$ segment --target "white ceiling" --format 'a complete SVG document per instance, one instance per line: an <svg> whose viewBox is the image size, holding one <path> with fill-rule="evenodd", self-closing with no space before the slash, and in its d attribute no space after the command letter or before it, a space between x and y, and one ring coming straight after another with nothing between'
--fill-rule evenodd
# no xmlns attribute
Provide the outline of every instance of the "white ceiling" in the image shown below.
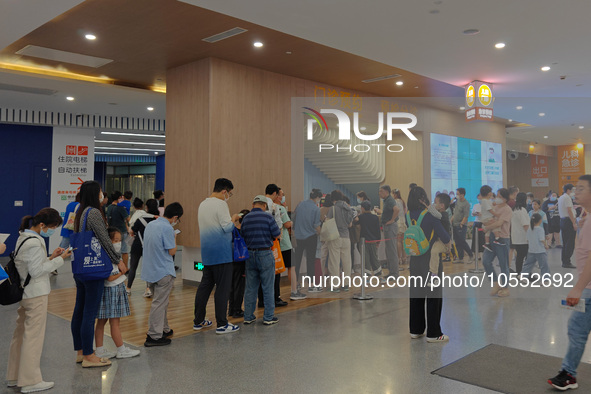
<svg viewBox="0 0 591 394"><path fill-rule="evenodd" d="M528 129L509 129L509 137L557 145L580 138L586 143L591 143L591 113L587 106L591 83L591 35L588 31L588 19L591 14L591 1L525 0L472 0L414 1L370 0L363 2L348 0L249 0L246 7L244 0L183 0L190 3L416 73L459 86L476 79L495 83L495 115L536 126ZM0 71L0 83L50 88L59 91L55 96L43 97L29 94L0 92L0 106L42 109L72 112L165 118L165 96L157 93L108 85L100 85L84 82L49 79ZM0 14L0 48L4 47L67 10L83 2L78 0L4 0ZM478 28L481 34L471 36L462 35L462 30ZM501 41L508 45L502 50L495 49L494 44ZM76 96L75 102L65 102L64 97L69 94ZM548 73L539 70L544 64L553 67ZM157 108L153 113L146 114L147 105ZM524 105L523 111L514 111L514 105ZM536 116L540 112L546 112L546 117ZM265 41L266 48L274 44Z"/></svg>
<svg viewBox="0 0 591 394"><path fill-rule="evenodd" d="M428 0L399 1L385 0L369 0L362 2L354 0L325 1L311 0L250 0L245 8L243 0L180 0L185 2L206 8L361 56L455 85L461 86L473 80L480 80L495 83L495 97L537 98L542 97L590 97L591 79L591 43L588 22L591 11L591 1L523 0ZM544 118L537 117L538 109L512 114L499 108L494 111L501 116L537 126L524 134L510 132L511 137L544 141L543 135L554 135L545 142L560 145L566 139L582 137L586 143L591 143L591 136L572 127L570 123L583 124L591 134L591 111L574 112L564 101L549 100L544 103L550 106ZM473 36L463 35L463 30L477 28L481 32ZM500 51L493 46L498 42L506 42L506 47ZM539 69L546 64L553 69L544 73Z"/></svg>

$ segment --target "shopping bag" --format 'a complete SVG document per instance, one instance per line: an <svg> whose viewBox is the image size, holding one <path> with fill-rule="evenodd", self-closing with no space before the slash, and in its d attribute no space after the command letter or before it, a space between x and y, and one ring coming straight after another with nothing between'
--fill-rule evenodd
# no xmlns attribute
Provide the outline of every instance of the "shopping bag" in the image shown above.
<svg viewBox="0 0 591 394"><path fill-rule="evenodd" d="M340 236L336 222L335 217L335 209L333 205L333 217L325 220L322 226L320 234L320 241L325 242L332 241L338 239Z"/></svg>
<svg viewBox="0 0 591 394"><path fill-rule="evenodd" d="M233 261L243 261L249 258L248 250L245 242L237 228L234 228L233 233Z"/></svg>
<svg viewBox="0 0 591 394"><path fill-rule="evenodd" d="M80 204L78 204L73 212L70 212L66 222L63 227L68 230L73 231L74 229L74 224L77 211L80 206Z"/></svg>
<svg viewBox="0 0 591 394"><path fill-rule="evenodd" d="M76 278L82 281L105 279L109 277L113 267L111 260L92 230L86 231L86 224L90 208L84 217L83 222L80 227L81 231L77 233L75 232L71 234L70 239L71 245L75 250L72 257L72 272Z"/></svg>
<svg viewBox="0 0 591 394"><path fill-rule="evenodd" d="M280 243L279 239L275 239L272 249L273 255L275 259L275 274L279 274L285 271L286 271L280 247Z"/></svg>

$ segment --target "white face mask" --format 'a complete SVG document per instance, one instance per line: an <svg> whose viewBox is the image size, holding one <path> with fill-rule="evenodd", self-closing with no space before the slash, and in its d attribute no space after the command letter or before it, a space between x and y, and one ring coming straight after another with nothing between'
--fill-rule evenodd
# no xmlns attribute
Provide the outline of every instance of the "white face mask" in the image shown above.
<svg viewBox="0 0 591 394"><path fill-rule="evenodd" d="M226 196L224 196L224 201L227 203L229 201L230 197L229 192L226 191L227 195L226 193Z"/></svg>
<svg viewBox="0 0 591 394"><path fill-rule="evenodd" d="M496 204L500 204L504 203L504 200L500 198L495 198L495 202Z"/></svg>
<svg viewBox="0 0 591 394"><path fill-rule="evenodd" d="M362 201L360 198L357 198L357 201L360 205Z"/></svg>
<svg viewBox="0 0 591 394"><path fill-rule="evenodd" d="M572 192L569 194L571 198L574 198L575 196L575 192Z"/></svg>
<svg viewBox="0 0 591 394"><path fill-rule="evenodd" d="M102 202L104 199L104 194L101 192L100 191L99 198L99 202Z"/></svg>
<svg viewBox="0 0 591 394"><path fill-rule="evenodd" d="M118 253L122 252L121 251L121 242L116 242L118 243L113 243L114 250Z"/></svg>
<svg viewBox="0 0 591 394"><path fill-rule="evenodd" d="M282 204L286 203L285 202L285 196L282 196L281 201Z"/></svg>

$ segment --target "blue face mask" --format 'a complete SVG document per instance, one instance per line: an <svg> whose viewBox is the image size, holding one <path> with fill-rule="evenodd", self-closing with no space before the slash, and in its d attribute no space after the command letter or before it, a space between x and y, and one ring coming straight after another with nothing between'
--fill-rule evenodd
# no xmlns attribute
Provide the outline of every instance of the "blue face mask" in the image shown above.
<svg viewBox="0 0 591 394"><path fill-rule="evenodd" d="M550 197L550 201L555 201L558 199L555 197Z"/></svg>
<svg viewBox="0 0 591 394"><path fill-rule="evenodd" d="M360 198L357 198L357 201L360 205L362 201Z"/></svg>
<svg viewBox="0 0 591 394"><path fill-rule="evenodd" d="M48 227L47 231L41 230L40 235L46 238L48 238L52 236L54 234L55 230L56 229L49 229Z"/></svg>

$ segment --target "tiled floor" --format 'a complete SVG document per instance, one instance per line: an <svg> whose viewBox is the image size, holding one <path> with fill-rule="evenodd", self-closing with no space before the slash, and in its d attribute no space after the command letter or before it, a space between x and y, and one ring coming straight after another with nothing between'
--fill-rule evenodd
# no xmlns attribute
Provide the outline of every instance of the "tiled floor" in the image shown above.
<svg viewBox="0 0 591 394"><path fill-rule="evenodd" d="M427 344L424 339L410 340L408 332L408 300L397 291L387 290L371 301L341 300L281 314L279 324L267 327L260 324L242 326L238 333L218 337L211 331L174 340L171 346L159 348L141 348L142 354L135 359L115 360L110 368L86 370L75 364L68 321L49 315L42 365L44 379L56 382L54 393L195 393L218 392L302 393L475 393L490 391L436 376L430 372L491 343L562 357L567 346L566 323L570 312L557 307L567 290L545 291L533 299L518 291L503 300L484 296L477 298L452 297L444 300L442 328L452 338L448 344ZM6 370L8 348L14 325L16 306L0 308L0 370ZM573 272L559 268L559 250L550 250L550 265L553 272ZM1 386L0 392L12 393L17 391ZM556 364L556 370L547 371L547 376L553 376L560 366ZM589 362L591 357L587 354L582 361ZM59 281L68 282L65 274ZM107 346L115 346L108 339Z"/></svg>

